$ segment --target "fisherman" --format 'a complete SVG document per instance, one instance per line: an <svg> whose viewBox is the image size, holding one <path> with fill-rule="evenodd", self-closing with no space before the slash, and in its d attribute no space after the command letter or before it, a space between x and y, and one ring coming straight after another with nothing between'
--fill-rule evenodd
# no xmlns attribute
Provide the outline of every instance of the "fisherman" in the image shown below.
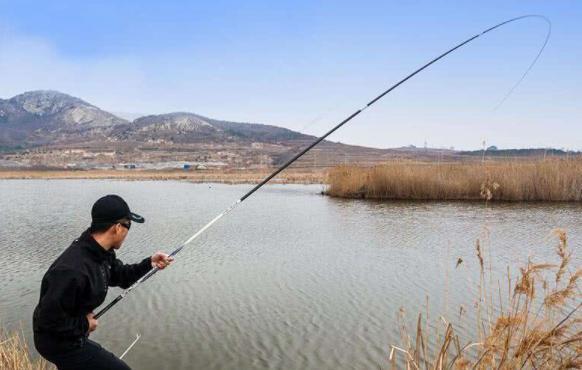
<svg viewBox="0 0 582 370"><path fill-rule="evenodd" d="M98 320L94 318L94 310L104 302L109 286L128 288L153 267L163 269L172 262L173 258L162 252L158 252L136 264L125 265L116 257L115 250L119 249L124 241L133 222L144 223L144 218L130 211L126 202L119 195L106 195L95 202L91 210L92 222L90 227L63 252L48 269L42 280L39 302L33 314L34 343L37 350L45 358L56 365L59 370L78 369L90 370L105 369L109 370L130 369L127 364L89 338L89 334L98 328Z"/></svg>

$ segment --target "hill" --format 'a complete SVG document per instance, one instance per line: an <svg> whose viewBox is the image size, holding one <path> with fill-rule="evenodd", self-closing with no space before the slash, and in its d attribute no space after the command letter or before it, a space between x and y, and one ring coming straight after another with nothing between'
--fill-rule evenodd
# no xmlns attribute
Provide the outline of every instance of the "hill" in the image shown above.
<svg viewBox="0 0 582 370"><path fill-rule="evenodd" d="M139 117L131 121L119 117L81 99L57 91L42 90L26 92L8 99L0 99L0 167L53 168L144 168L155 169L193 166L247 169L272 167L282 163L313 141L315 137L273 125L225 121L187 112L179 112ZM373 164L396 159L411 159L425 161L438 161L479 160L483 155L483 151L457 151L445 149L418 148L411 146L393 149L380 149L323 141L293 166L313 169L345 163ZM557 156L570 154L562 151L542 149L502 150L492 147L486 153L487 157L504 158L508 157Z"/></svg>
<svg viewBox="0 0 582 370"><path fill-rule="evenodd" d="M0 99L0 163L0 167L79 168L108 168L122 166L153 168L178 167L186 163L200 164L204 166L245 168L254 167L266 167L278 164L316 138L312 136L272 125L225 121L187 112L178 112L140 117L130 122L95 106L79 98L55 91L43 90L27 92L8 99ZM336 158L338 151L342 153L349 151L355 154L376 158L385 152L379 149L352 146L325 141L316 149L322 153L318 161L328 163L330 158ZM311 166L319 165L315 159Z"/></svg>

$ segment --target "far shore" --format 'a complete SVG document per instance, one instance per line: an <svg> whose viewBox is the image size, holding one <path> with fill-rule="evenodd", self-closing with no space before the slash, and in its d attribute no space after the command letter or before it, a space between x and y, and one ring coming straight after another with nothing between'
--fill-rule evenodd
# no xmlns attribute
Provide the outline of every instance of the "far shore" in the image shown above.
<svg viewBox="0 0 582 370"><path fill-rule="evenodd" d="M177 170L141 170L137 169L127 170L93 170L13 169L0 169L0 180L32 179L37 180L78 179L103 179L137 181L186 181L198 183L222 183L235 184L258 183L270 174L275 169L257 170L207 170L199 171L193 170L189 171ZM325 182L326 171L322 169L309 171L293 169L288 169L277 176L270 182L281 184L321 184Z"/></svg>
<svg viewBox="0 0 582 370"><path fill-rule="evenodd" d="M582 160L577 159L541 159L513 161L455 162L447 163L404 161L394 161L375 166L353 165L342 165L332 168L288 168L271 180L271 184L326 184L325 194L332 197L389 201L475 201L560 202L582 202ZM83 170L47 169L0 169L0 180L21 179L45 180L76 179L138 181L183 181L196 183L257 184L271 174L274 168L255 169L187 170L174 169L162 170L127 169Z"/></svg>

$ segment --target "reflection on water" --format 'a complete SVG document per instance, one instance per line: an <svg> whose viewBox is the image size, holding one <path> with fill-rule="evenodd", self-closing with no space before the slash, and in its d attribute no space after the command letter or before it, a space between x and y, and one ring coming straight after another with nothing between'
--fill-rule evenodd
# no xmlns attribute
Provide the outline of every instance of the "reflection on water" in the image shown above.
<svg viewBox="0 0 582 370"><path fill-rule="evenodd" d="M393 202L388 203L332 199L319 195L322 186L266 186L179 255L174 265L140 287L101 319L99 328L93 337L115 353L121 353L138 331L143 338L125 358L135 369L256 369L355 369L387 367L388 346L399 342L395 316L401 306L411 317L426 309L427 296L432 317L445 313L454 320L460 304L470 308L475 300L478 267L474 252L475 239L481 238L493 260L493 267L502 275L508 265L514 268L531 256L541 261L552 258L555 241L548 236L555 226L567 229L572 248L578 252L582 233L582 205L505 204L486 207L481 203ZM146 217L146 224L133 227L119 257L126 262L133 262L157 250L172 250L248 189L249 185L192 184L183 182L66 181L17 181L0 181L0 260L7 261L0 270L0 320L11 327L21 322L26 333L30 334L30 317L37 300L42 274L58 254L86 228L92 203L105 193L121 194L134 210ZM471 335L473 328L470 313L459 329L463 335ZM454 267L459 256L465 261L458 269ZM572 264L580 265L579 252ZM112 289L109 300L119 291Z"/></svg>

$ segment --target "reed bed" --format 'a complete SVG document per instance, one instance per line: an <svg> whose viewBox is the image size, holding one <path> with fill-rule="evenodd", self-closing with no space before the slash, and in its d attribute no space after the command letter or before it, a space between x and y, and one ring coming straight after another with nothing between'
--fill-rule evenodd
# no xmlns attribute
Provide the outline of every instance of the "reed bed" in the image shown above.
<svg viewBox="0 0 582 370"><path fill-rule="evenodd" d="M421 163L405 161L389 163L372 167L365 167L350 165L336 167L329 172L327 178L327 194L334 197L406 200L481 200L486 197L491 200L512 201L582 201L582 158L518 161L494 161L463 163Z"/></svg>
<svg viewBox="0 0 582 370"><path fill-rule="evenodd" d="M35 360L30 357L29 348L22 334L16 331L5 332L0 329L0 369L13 370L53 370L56 368L41 358Z"/></svg>
<svg viewBox="0 0 582 370"><path fill-rule="evenodd" d="M405 324L401 325L402 344L390 346L389 359L393 369L397 368L397 358L406 369L440 370L445 369L502 369L582 369L582 335L581 294L577 282L582 276L582 269L570 270L572 254L568 249L566 233L561 230L555 230L558 240L556 249L557 259L555 263L534 264L530 261L520 269L520 274L513 281L508 270L506 283L508 288L507 300L502 298L501 284L498 289L485 289L487 282L493 281L486 271L483 251L477 241L477 257L480 268L479 296L476 309L477 339L462 344L455 330L455 325L441 317L443 328L442 334L430 335L421 315L418 316L416 328L412 336ZM432 351L427 349L428 340L434 340L437 344ZM493 297L499 297L497 304Z"/></svg>

